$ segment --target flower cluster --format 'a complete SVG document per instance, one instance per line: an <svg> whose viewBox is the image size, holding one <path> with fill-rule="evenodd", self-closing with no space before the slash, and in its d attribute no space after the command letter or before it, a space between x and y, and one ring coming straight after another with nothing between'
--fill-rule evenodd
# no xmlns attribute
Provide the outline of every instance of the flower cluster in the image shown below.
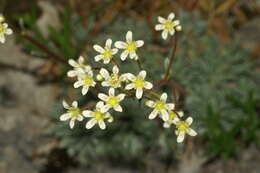
<svg viewBox="0 0 260 173"><path fill-rule="evenodd" d="M0 41L1 43L5 43L5 35L11 35L13 33L12 29L9 28L7 23L5 23L5 19L1 14L0 17Z"/></svg>
<svg viewBox="0 0 260 173"><path fill-rule="evenodd" d="M124 100L129 98L146 99L145 105L153 109L148 117L150 119L154 119L158 116L163 122L163 126L166 128L170 128L173 124L175 127L175 132L177 136L177 142L183 142L186 133L192 136L196 136L196 132L190 128L192 121L191 117L187 118L186 121L180 120L184 113L180 111L176 111L174 103L167 103L167 93L157 94L153 89L153 84L146 80L147 72L144 70L140 70L137 74L127 73L120 73L120 67L116 61L116 56L120 49L124 50L120 54L120 60L125 61L127 57L134 60L138 60L137 49L144 45L144 41L141 40L133 41L133 32L129 31L126 34L126 41L116 41L113 46L113 43L112 39L107 39L104 47L96 44L92 47L98 53L94 58L94 60L103 62L104 66L102 67L93 67L86 63L84 58L81 55L77 61L71 59L67 62L74 68L67 73L68 77L72 77L77 79L73 86L76 88L81 88L82 95L85 95L89 92L94 91L90 88L95 88L94 92L99 100L92 106L87 106L82 109L78 108L78 104L75 100L70 107L64 100L63 105L67 112L60 117L60 121L70 120L70 128L74 128L75 120L81 121L85 118L87 118L86 129L90 129L97 124L101 129L105 129L107 125L106 122L112 123L115 118L111 115L111 111L122 112L124 111L122 104ZM166 20L159 16L159 21L161 24L155 26L156 30L163 30L162 36L165 40L170 32L172 36L176 30L181 30L180 21L171 21L175 18L172 12ZM110 68L105 66L110 65Z"/></svg>

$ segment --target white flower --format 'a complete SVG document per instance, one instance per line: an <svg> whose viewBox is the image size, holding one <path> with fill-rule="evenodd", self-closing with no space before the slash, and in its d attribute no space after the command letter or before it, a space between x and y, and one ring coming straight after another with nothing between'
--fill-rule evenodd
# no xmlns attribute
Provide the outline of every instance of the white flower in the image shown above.
<svg viewBox="0 0 260 173"><path fill-rule="evenodd" d="M100 54L94 57L94 58L96 62L102 60L104 64L108 64L113 57L113 55L115 55L118 51L118 49L114 48L113 49L111 48L112 44L112 40L111 39L107 39L105 45L105 46L103 49L102 47L98 45L94 45L93 47L96 51L100 53Z"/></svg>
<svg viewBox="0 0 260 173"><path fill-rule="evenodd" d="M165 93L163 93L160 98L160 100L154 101L156 102L150 100L146 102L146 104L149 108L150 107L155 109L150 113L149 118L149 119L153 119L156 118L157 115L160 114L162 115L162 119L165 121L169 120L169 113L167 113L174 109L175 105L172 103L166 103L167 99L167 94Z"/></svg>
<svg viewBox="0 0 260 173"><path fill-rule="evenodd" d="M101 108L102 113L103 112L107 112L110 108L113 108L115 111L122 112L123 109L122 108L120 105L120 102L124 99L125 95L126 94L120 94L116 96L115 95L115 90L114 88L110 88L109 91L109 95L104 95L106 94L100 93L98 94L98 98L99 98L105 102L106 104L105 106Z"/></svg>
<svg viewBox="0 0 260 173"><path fill-rule="evenodd" d="M89 71L85 73L79 73L78 78L78 82L77 80L74 84L74 88L78 88L82 86L82 95L86 95L89 89L89 87L95 87L96 83L93 78L93 71Z"/></svg>
<svg viewBox="0 0 260 173"><path fill-rule="evenodd" d="M89 129L90 129L96 124L98 124L101 129L105 129L106 127L106 125L104 121L106 119L108 119L108 122L112 122L113 121L113 117L111 116L109 112L105 112L105 113L100 110L104 107L104 103L101 101L97 103L96 108L94 111L87 110L83 111L83 116L90 118L91 118L86 124L86 128Z"/></svg>
<svg viewBox="0 0 260 173"><path fill-rule="evenodd" d="M182 111L177 112L177 113L173 111L169 111L169 120L165 121L163 125L165 129L166 128L170 128L170 126L178 121L179 121L179 117L183 117L183 115L184 115Z"/></svg>
<svg viewBox="0 0 260 173"><path fill-rule="evenodd" d="M196 136L197 134L194 130L189 127L192 123L193 119L190 117L188 117L185 121L181 121L179 120L176 122L175 122L177 130L175 132L178 137L177 138L177 142L179 143L183 142L186 133L190 135L191 136Z"/></svg>
<svg viewBox="0 0 260 173"><path fill-rule="evenodd" d="M115 42L115 46L120 49L124 49L124 50L121 55L121 57L120 55L122 61L124 61L127 57L129 55L131 59L135 59L136 60L138 59L138 55L136 53L137 48L142 47L144 45L144 41L140 40L136 41L133 41L132 36L132 32L130 31L128 31L126 35L126 42L119 41Z"/></svg>
<svg viewBox="0 0 260 173"><path fill-rule="evenodd" d="M121 87L121 83L126 80L126 74L119 75L119 68L116 66L114 66L112 72L114 72L110 75L108 71L107 70L103 68L100 70L100 74L104 79L104 81L100 84L104 87L108 87L117 88Z"/></svg>
<svg viewBox="0 0 260 173"><path fill-rule="evenodd" d="M68 63L75 69L68 71L67 75L70 77L75 77L79 75L80 73L84 73L90 71L91 71L91 67L88 65L86 65L84 64L85 60L84 62L84 57L82 56L80 56L77 61L73 60L74 59L69 59Z"/></svg>
<svg viewBox="0 0 260 173"><path fill-rule="evenodd" d="M168 34L173 35L174 35L176 29L176 31L179 31L183 28L180 25L180 21L178 20L173 20L175 16L174 13L170 13L167 19L164 18L159 16L158 19L158 20L160 24L157 24L154 29L158 31L163 30L162 33L162 37L165 41L167 39L168 35Z"/></svg>
<svg viewBox="0 0 260 173"><path fill-rule="evenodd" d="M63 103L63 106L66 110L67 108L67 113L65 113L60 116L60 120L63 121L69 120L70 118L70 120L69 124L71 129L74 127L75 123L76 120L81 121L83 120L83 116L81 115L81 111L78 107L78 105L77 101L73 101L72 103L72 107L71 105L70 107L66 101L61 102Z"/></svg>
<svg viewBox="0 0 260 173"><path fill-rule="evenodd" d="M11 35L13 33L12 29L8 28L8 24L6 23L1 23L5 20L4 19L3 17L0 17L0 21L1 19L0 24L0 41L1 43L5 43L5 35Z"/></svg>
<svg viewBox="0 0 260 173"><path fill-rule="evenodd" d="M144 71L142 71L136 76L132 75L134 74L128 73L127 76L128 80L132 81L131 82L130 84L126 85L125 89L128 90L130 90L134 88L136 91L136 96L139 100L142 97L143 93L143 88L148 90L152 88L153 86L153 84L147 81L145 81L146 73L146 71L142 70Z"/></svg>

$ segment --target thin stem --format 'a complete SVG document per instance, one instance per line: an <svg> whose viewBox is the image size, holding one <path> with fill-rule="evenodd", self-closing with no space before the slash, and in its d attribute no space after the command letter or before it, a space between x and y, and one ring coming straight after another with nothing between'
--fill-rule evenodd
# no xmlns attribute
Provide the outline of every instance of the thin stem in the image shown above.
<svg viewBox="0 0 260 173"><path fill-rule="evenodd" d="M119 67L119 64L113 59L111 59L112 63L118 67Z"/></svg>
<svg viewBox="0 0 260 173"><path fill-rule="evenodd" d="M89 104L83 107L82 110L86 110L90 109L96 105L97 104L92 103L94 104Z"/></svg>
<svg viewBox="0 0 260 173"><path fill-rule="evenodd" d="M136 60L140 71L141 70L143 69L141 63L139 59L137 60Z"/></svg>
<svg viewBox="0 0 260 173"><path fill-rule="evenodd" d="M173 50L172 54L170 58L169 64L166 72L164 76L164 80L166 80L166 82L169 78L169 76L172 64L173 64L173 61L175 57L177 46L178 37L177 36L177 32L175 38L174 36L173 45Z"/></svg>

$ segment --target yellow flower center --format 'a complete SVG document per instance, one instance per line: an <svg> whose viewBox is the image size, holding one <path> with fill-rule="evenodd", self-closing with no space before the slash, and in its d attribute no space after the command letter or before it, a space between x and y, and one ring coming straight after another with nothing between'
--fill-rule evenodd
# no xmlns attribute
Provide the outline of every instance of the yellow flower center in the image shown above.
<svg viewBox="0 0 260 173"><path fill-rule="evenodd" d="M134 52L136 49L137 48L134 42L130 42L132 43L128 43L127 48L126 48L128 52Z"/></svg>
<svg viewBox="0 0 260 173"><path fill-rule="evenodd" d="M169 30L173 29L173 22L169 20L167 20L164 24L165 29L168 30Z"/></svg>
<svg viewBox="0 0 260 173"><path fill-rule="evenodd" d="M96 110L94 113L94 116L97 121L100 121L104 119L104 115L99 111Z"/></svg>
<svg viewBox="0 0 260 173"><path fill-rule="evenodd" d="M1 23L0 25L0 34L4 33L5 28L4 27Z"/></svg>
<svg viewBox="0 0 260 173"><path fill-rule="evenodd" d="M111 59L112 58L112 54L111 50L104 50L106 51L102 54L104 57L104 59Z"/></svg>
<svg viewBox="0 0 260 173"><path fill-rule="evenodd" d="M85 86L89 86L93 84L93 78L90 76L86 75L84 78L84 84Z"/></svg>
<svg viewBox="0 0 260 173"><path fill-rule="evenodd" d="M75 108L73 107L68 110L68 111L71 115L71 117L77 117L80 113L80 109L79 108Z"/></svg>
<svg viewBox="0 0 260 173"><path fill-rule="evenodd" d="M113 107L118 105L119 102L117 97L113 96L110 96L108 99L107 103L111 106Z"/></svg>
<svg viewBox="0 0 260 173"><path fill-rule="evenodd" d="M172 111L169 113L169 117L171 120L177 117L176 113Z"/></svg>
<svg viewBox="0 0 260 173"><path fill-rule="evenodd" d="M143 79L139 78L138 78L133 82L135 86L135 88L143 88L144 86L145 81Z"/></svg>
<svg viewBox="0 0 260 173"><path fill-rule="evenodd" d="M155 109L159 111L163 110L164 108L165 110L165 103L161 101L157 101L155 104Z"/></svg>
<svg viewBox="0 0 260 173"><path fill-rule="evenodd" d="M177 126L178 132L186 132L189 127L187 123L183 121L181 121L175 126Z"/></svg>
<svg viewBox="0 0 260 173"><path fill-rule="evenodd" d="M120 87L121 83L121 81L119 79L117 74L112 74L109 81L110 86L114 87L117 88L115 87Z"/></svg>

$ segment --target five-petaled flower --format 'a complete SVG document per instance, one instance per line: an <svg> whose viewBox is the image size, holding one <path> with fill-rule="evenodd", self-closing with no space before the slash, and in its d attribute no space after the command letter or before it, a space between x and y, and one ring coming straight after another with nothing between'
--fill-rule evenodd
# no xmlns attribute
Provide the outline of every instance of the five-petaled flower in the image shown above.
<svg viewBox="0 0 260 173"><path fill-rule="evenodd" d="M12 29L8 28L8 24L7 23L3 23L4 21L4 17L2 16L0 16L0 41L1 43L5 43L5 35L11 35L13 33Z"/></svg>
<svg viewBox="0 0 260 173"><path fill-rule="evenodd" d="M104 65L105 64L108 64L113 57L113 55L115 55L118 51L119 50L115 48L111 48L112 44L112 40L111 39L107 39L105 45L105 46L103 49L102 47L98 45L94 45L93 47L96 51L100 53L100 54L94 57L95 61L98 61L103 60Z"/></svg>
<svg viewBox="0 0 260 173"><path fill-rule="evenodd" d="M124 61L127 57L129 54L130 59L134 59L136 60L138 59L138 55L136 53L137 48L142 47L144 45L144 41L143 40L133 41L132 34L131 30L130 32L129 30L126 35L126 42L120 41L115 42L115 46L119 49L124 49L124 50L121 55L121 57L120 55L122 61Z"/></svg>
<svg viewBox="0 0 260 173"><path fill-rule="evenodd" d="M74 84L74 88L78 88L82 86L82 95L86 95L89 89L89 87L95 87L96 83L93 78L93 71L90 70L90 71L84 73L78 74L78 82L77 80Z"/></svg>
<svg viewBox="0 0 260 173"><path fill-rule="evenodd" d="M142 71L136 76L132 75L134 74L128 73L127 76L128 80L132 81L131 82L130 84L126 85L125 89L128 90L135 89L136 91L136 96L139 100L142 97L143 93L143 89L152 89L153 85L153 84L147 81L145 81L146 73L146 71L142 70L144 71Z"/></svg>
<svg viewBox="0 0 260 173"><path fill-rule="evenodd" d="M96 109L94 111L86 110L85 110L82 112L84 117L91 118L86 124L86 128L89 129L90 129L96 124L100 125L99 126L102 130L106 128L105 119L108 119L108 122L112 122L113 120L113 118L109 112L103 112L100 110L104 107L104 103L101 101L96 104Z"/></svg>
<svg viewBox="0 0 260 173"><path fill-rule="evenodd" d="M67 108L67 113L65 113L60 116L60 120L63 121L69 120L70 118L70 120L69 124L71 129L74 127L75 123L76 120L81 121L83 120L83 115L82 117L81 111L78 107L78 105L77 101L73 101L72 104L72 106L69 106L67 102L64 99L63 104L63 106L66 110Z"/></svg>
<svg viewBox="0 0 260 173"><path fill-rule="evenodd" d="M108 87L117 88L121 87L121 83L126 80L126 74L119 75L119 68L116 66L114 66L112 70L113 73L109 74L109 72L104 68L103 67L100 71L101 78L102 77L104 78L104 82L103 80L101 84L103 87Z"/></svg>
<svg viewBox="0 0 260 173"><path fill-rule="evenodd" d="M155 101L155 102L151 100L148 100L146 103L147 106L155 109L150 113L149 118L150 119L154 119L159 114L161 115L163 120L165 121L169 120L169 113L167 113L174 109L175 105L172 103L166 103L167 99L167 94L165 93L163 93L160 98L160 100Z"/></svg>
<svg viewBox="0 0 260 173"><path fill-rule="evenodd" d="M176 113L175 111L169 111L169 118L166 122L165 120L163 125L165 129L166 128L170 128L171 125L180 120L178 119L181 117L183 117L184 113L181 111L180 111Z"/></svg>
<svg viewBox="0 0 260 173"><path fill-rule="evenodd" d="M91 67L89 65L85 65L84 63L85 61L83 56L80 56L76 62L74 59L69 59L68 63L73 67L73 70L68 71L67 75L70 77L75 77L79 75L81 72L81 74L86 72L91 71Z"/></svg>
<svg viewBox="0 0 260 173"><path fill-rule="evenodd" d="M175 132L178 137L177 138L177 142L180 143L184 140L185 136L186 133L190 135L191 136L196 136L197 134L194 130L190 128L191 123L192 125L193 119L190 117L189 117L184 121L179 120L175 122L176 128Z"/></svg>
<svg viewBox="0 0 260 173"><path fill-rule="evenodd" d="M180 31L182 28L180 24L180 21L178 20L173 20L175 16L175 14L174 13L170 13L167 19L164 18L159 16L158 19L158 20L160 24L157 24L154 29L158 31L163 30L162 33L162 37L165 41L167 39L168 35L168 34L173 35L174 35L175 31Z"/></svg>
<svg viewBox="0 0 260 173"><path fill-rule="evenodd" d="M115 111L122 112L123 109L122 108L120 105L120 102L124 99L125 95L126 94L120 94L116 96L115 95L115 90L114 88L110 88L109 91L109 95L104 95L106 94L100 93L98 94L98 98L99 98L106 103L101 109L102 112L106 112L111 108L113 108Z"/></svg>

